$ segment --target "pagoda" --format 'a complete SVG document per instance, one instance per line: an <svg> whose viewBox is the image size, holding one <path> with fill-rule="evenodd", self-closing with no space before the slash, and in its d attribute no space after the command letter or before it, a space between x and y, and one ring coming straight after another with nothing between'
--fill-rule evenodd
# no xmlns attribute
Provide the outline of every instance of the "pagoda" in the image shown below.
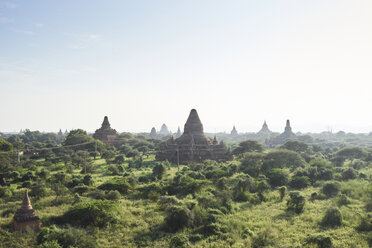
<svg viewBox="0 0 372 248"><path fill-rule="evenodd" d="M166 160L173 162L179 162L177 163L187 164L195 162L201 162L205 160L227 161L233 159L231 154L222 141L218 143L215 137L213 141L204 134L203 127L196 110L192 109L188 118L184 126L184 132L180 137L175 139L172 137L160 145L156 155L156 159L161 161Z"/></svg>
<svg viewBox="0 0 372 248"><path fill-rule="evenodd" d="M295 133L293 133L290 123L290 120L287 120L286 123L285 129L283 133L282 133L278 136L274 138L270 141L270 144L274 145L283 144L287 141L291 139L295 139L296 137Z"/></svg>
<svg viewBox="0 0 372 248"><path fill-rule="evenodd" d="M264 125L263 123L261 130L257 133L260 134L270 134L272 133L268 127L267 123L265 122L267 121L264 121Z"/></svg>
<svg viewBox="0 0 372 248"><path fill-rule="evenodd" d="M150 131L149 137L153 139L157 137L157 133L155 127L152 127L151 132Z"/></svg>
<svg viewBox="0 0 372 248"><path fill-rule="evenodd" d="M177 137L175 138L179 138L182 134L179 126L177 132L175 136Z"/></svg>
<svg viewBox="0 0 372 248"><path fill-rule="evenodd" d="M161 127L160 131L159 132L160 135L169 135L170 133L169 129L168 128L164 123Z"/></svg>
<svg viewBox="0 0 372 248"><path fill-rule="evenodd" d="M101 128L97 129L92 137L99 140L106 144L110 144L111 145L115 143L118 136L118 134L116 130L111 128L109 121L107 116L105 116L103 122L101 126Z"/></svg>
<svg viewBox="0 0 372 248"><path fill-rule="evenodd" d="M15 231L26 231L28 227L29 228L33 230L38 231L40 228L40 218L35 214L35 210L32 207L28 194L28 190L26 190L24 198L20 209L17 210L14 217L14 226L13 226Z"/></svg>
<svg viewBox="0 0 372 248"><path fill-rule="evenodd" d="M234 125L232 130L230 134L233 136L238 136L238 133L235 127L235 125Z"/></svg>

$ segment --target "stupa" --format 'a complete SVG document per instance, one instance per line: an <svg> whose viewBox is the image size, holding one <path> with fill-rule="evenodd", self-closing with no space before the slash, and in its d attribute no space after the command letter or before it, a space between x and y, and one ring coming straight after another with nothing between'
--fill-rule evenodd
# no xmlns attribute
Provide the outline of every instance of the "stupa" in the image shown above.
<svg viewBox="0 0 372 248"><path fill-rule="evenodd" d="M32 207L28 194L28 190L26 190L24 198L20 209L17 210L14 217L14 226L13 226L15 231L26 231L28 227L29 228L33 230L38 231L40 228L40 218L35 214L35 210Z"/></svg>
<svg viewBox="0 0 372 248"><path fill-rule="evenodd" d="M167 126L164 124L161 126L161 128L159 132L160 135L169 135L170 133L170 131L169 131Z"/></svg>
<svg viewBox="0 0 372 248"><path fill-rule="evenodd" d="M270 144L274 145L283 144L287 141L291 139L295 139L296 137L296 136L292 131L291 125L290 124L290 120L287 120L286 123L285 131L281 134L278 136L274 138L270 141Z"/></svg>
<svg viewBox="0 0 372 248"><path fill-rule="evenodd" d="M266 122L265 120L264 123L261 129L258 133L259 134L268 134L272 133L268 127L267 123Z"/></svg>
<svg viewBox="0 0 372 248"><path fill-rule="evenodd" d="M152 127L151 132L150 131L149 137L153 139L157 137L157 133L155 127Z"/></svg>
<svg viewBox="0 0 372 248"><path fill-rule="evenodd" d="M182 134L179 126L177 132L175 136L177 137L175 138L179 138Z"/></svg>
<svg viewBox="0 0 372 248"><path fill-rule="evenodd" d="M97 139L103 142L104 143L109 144L111 145L115 143L118 136L118 134L116 130L111 128L109 121L107 116L105 116L102 124L100 128L96 130L93 136L93 138Z"/></svg>
<svg viewBox="0 0 372 248"><path fill-rule="evenodd" d="M237 136L238 134L237 129L236 131L235 125L234 125L232 130L230 134L233 136Z"/></svg>
<svg viewBox="0 0 372 248"><path fill-rule="evenodd" d="M220 161L232 160L232 156L230 152L226 147L223 142L218 143L215 137L213 142L204 134L203 127L196 110L192 109L188 118L184 126L184 132L179 138L175 139L172 137L162 144L160 146L156 155L156 159L161 161L166 160L173 162L177 162L185 164L196 162L201 162L208 159Z"/></svg>

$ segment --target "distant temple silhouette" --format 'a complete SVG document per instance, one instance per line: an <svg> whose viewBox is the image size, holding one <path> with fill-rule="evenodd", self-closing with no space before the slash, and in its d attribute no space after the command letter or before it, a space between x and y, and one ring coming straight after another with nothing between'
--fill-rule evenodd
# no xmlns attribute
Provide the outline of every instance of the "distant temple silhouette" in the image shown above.
<svg viewBox="0 0 372 248"><path fill-rule="evenodd" d="M287 120L284 132L280 134L280 135L273 138L269 141L270 145L276 145L283 144L287 141L291 139L295 139L296 137L296 136L292 131L291 125L290 124L290 120Z"/></svg>
<svg viewBox="0 0 372 248"><path fill-rule="evenodd" d="M184 133L178 138L175 140L173 136L161 145L158 150L156 155L156 159L161 161L166 160L173 162L178 162L184 164L195 162L200 162L208 159L222 161L231 160L232 156L230 152L226 147L222 141L218 143L215 136L213 142L204 134L203 127L196 110L192 109L188 118L184 126Z"/></svg>

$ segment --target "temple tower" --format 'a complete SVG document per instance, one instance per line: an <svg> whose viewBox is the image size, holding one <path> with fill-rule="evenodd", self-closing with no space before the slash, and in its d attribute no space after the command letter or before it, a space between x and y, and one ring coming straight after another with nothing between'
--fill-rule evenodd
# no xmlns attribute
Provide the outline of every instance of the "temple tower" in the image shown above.
<svg viewBox="0 0 372 248"><path fill-rule="evenodd" d="M157 133L155 127L152 127L149 137L153 139L157 137Z"/></svg>
<svg viewBox="0 0 372 248"><path fill-rule="evenodd" d="M172 137L162 144L160 145L156 155L156 160L167 160L173 162L187 163L200 162L207 159L211 159L221 161L231 160L232 156L223 143L218 144L216 138L212 142L204 133L202 124L196 110L192 109L184 126L184 132L179 138L175 139Z"/></svg>
<svg viewBox="0 0 372 248"><path fill-rule="evenodd" d="M236 129L235 125L234 125L232 130L231 133L232 136L237 136L238 134L238 133Z"/></svg>
<svg viewBox="0 0 372 248"><path fill-rule="evenodd" d="M114 144L118 136L116 130L111 128L109 121L107 116L105 116L100 128L96 130L93 136L93 138L97 139L107 144Z"/></svg>
<svg viewBox="0 0 372 248"><path fill-rule="evenodd" d="M170 131L169 131L167 126L164 124L163 123L159 132L159 134L164 135L169 135L170 133Z"/></svg>
<svg viewBox="0 0 372 248"><path fill-rule="evenodd" d="M26 190L24 198L20 209L17 210L14 217L14 230L17 231L26 231L28 227L29 228L33 230L38 231L40 228L40 218L36 215L34 210L32 207L28 194L28 190Z"/></svg>

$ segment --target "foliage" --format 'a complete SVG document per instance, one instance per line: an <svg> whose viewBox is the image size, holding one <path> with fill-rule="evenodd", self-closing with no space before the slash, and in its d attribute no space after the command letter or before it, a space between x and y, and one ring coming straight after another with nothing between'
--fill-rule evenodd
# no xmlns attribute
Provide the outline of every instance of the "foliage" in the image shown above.
<svg viewBox="0 0 372 248"><path fill-rule="evenodd" d="M306 176L296 176L292 178L289 184L292 187L298 189L302 189L308 187L310 184L310 179Z"/></svg>
<svg viewBox="0 0 372 248"><path fill-rule="evenodd" d="M327 210L321 222L321 225L324 226L334 227L343 225L342 224L342 219L343 221L342 215L339 209L337 208L332 207Z"/></svg>
<svg viewBox="0 0 372 248"><path fill-rule="evenodd" d="M280 147L281 149L285 149L293 151L299 153L306 152L309 148L307 144L301 141L295 140L290 140L285 143L285 144Z"/></svg>
<svg viewBox="0 0 372 248"><path fill-rule="evenodd" d="M340 190L341 184L337 182L328 182L324 184L322 188L322 192L328 197L332 197L337 196Z"/></svg>
<svg viewBox="0 0 372 248"><path fill-rule="evenodd" d="M38 242L42 248L69 248L73 247L80 248L91 248L98 247L93 237L83 230L72 227L65 229L61 229L54 226L46 227L42 228L37 237Z"/></svg>
<svg viewBox="0 0 372 248"><path fill-rule="evenodd" d="M300 194L300 192L294 191L295 192L290 192L289 197L290 195L290 199L287 202L287 210L293 211L298 214L302 213L306 202L305 197Z"/></svg>
<svg viewBox="0 0 372 248"><path fill-rule="evenodd" d="M304 166L306 162L303 159L299 154L293 151L285 150L278 150L270 152L269 152L264 159L262 167L263 172L268 172L270 169L275 168L288 168L293 169Z"/></svg>
<svg viewBox="0 0 372 248"><path fill-rule="evenodd" d="M64 213L61 219L63 223L66 223L78 226L85 227L90 225L99 227L103 227L108 225L112 223L117 223L116 210L117 206L113 202L104 200L95 200L93 201L84 201L76 204L71 207L68 211Z"/></svg>
<svg viewBox="0 0 372 248"><path fill-rule="evenodd" d="M262 145L256 141L252 140L245 140L247 141L240 142L238 147L235 148L232 152L233 155L239 155L243 154L247 152L262 152L264 149Z"/></svg>
<svg viewBox="0 0 372 248"><path fill-rule="evenodd" d="M104 183L99 186L98 189L110 191L111 190L116 190L122 194L126 194L131 187L129 183L126 180L122 179L120 180L111 180Z"/></svg>
<svg viewBox="0 0 372 248"><path fill-rule="evenodd" d="M273 168L267 174L267 176L269 179L270 184L275 187L278 186L282 186L287 184L289 180L289 172L286 170L285 169Z"/></svg>

